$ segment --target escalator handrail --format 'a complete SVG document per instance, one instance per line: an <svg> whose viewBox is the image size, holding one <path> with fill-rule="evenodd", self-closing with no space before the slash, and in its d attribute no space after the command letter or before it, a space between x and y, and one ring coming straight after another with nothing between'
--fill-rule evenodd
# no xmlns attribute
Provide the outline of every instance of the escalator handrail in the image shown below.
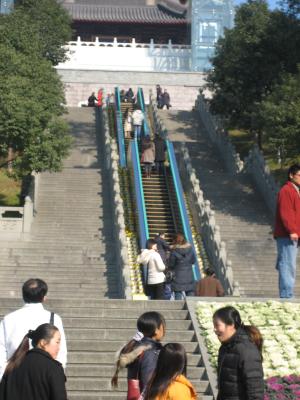
<svg viewBox="0 0 300 400"><path fill-rule="evenodd" d="M149 125L147 120L147 116L145 110L145 105L143 92L142 88L138 88L137 97L137 102L141 109L144 115L143 126L144 136L149 136Z"/></svg>
<svg viewBox="0 0 300 400"><path fill-rule="evenodd" d="M201 277L200 269L197 258L197 254L194 247L193 239L188 216L184 200L182 184L180 178L176 159L173 144L168 140L166 140L167 149L171 172L175 190L178 205L184 234L189 243L193 246L194 252L196 257L196 261L193 270L194 278L197 282Z"/></svg>
<svg viewBox="0 0 300 400"><path fill-rule="evenodd" d="M133 169L134 178L134 182L136 201L138 214L139 224L139 229L140 247L145 249L146 242L149 237L149 231L147 217L145 202L143 187L142 178L138 146L137 140L136 138L130 141L131 151L131 157Z"/></svg>
<svg viewBox="0 0 300 400"><path fill-rule="evenodd" d="M117 111L121 111L121 100L119 87L115 87L115 101L116 109Z"/></svg>
<svg viewBox="0 0 300 400"><path fill-rule="evenodd" d="M116 122L117 132L119 151L119 161L121 168L126 167L126 151L125 147L124 130L122 120L121 103L120 96L120 92L118 87L116 87L115 90L115 112Z"/></svg>

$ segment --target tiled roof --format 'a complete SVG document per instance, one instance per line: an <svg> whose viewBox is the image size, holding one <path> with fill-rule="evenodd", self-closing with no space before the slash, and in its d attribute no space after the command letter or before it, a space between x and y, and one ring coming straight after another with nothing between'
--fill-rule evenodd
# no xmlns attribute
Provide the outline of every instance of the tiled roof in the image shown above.
<svg viewBox="0 0 300 400"><path fill-rule="evenodd" d="M62 0L61 2L65 4L67 3L74 4L90 5L107 6L119 6L117 7L124 6L146 6L147 2L147 0Z"/></svg>
<svg viewBox="0 0 300 400"><path fill-rule="evenodd" d="M126 23L161 24L185 24L188 22L186 18L181 16L177 16L167 12L155 6L130 6L122 7L97 5L89 4L90 5L82 4L64 3L64 7L68 10L73 20L79 21L110 22Z"/></svg>

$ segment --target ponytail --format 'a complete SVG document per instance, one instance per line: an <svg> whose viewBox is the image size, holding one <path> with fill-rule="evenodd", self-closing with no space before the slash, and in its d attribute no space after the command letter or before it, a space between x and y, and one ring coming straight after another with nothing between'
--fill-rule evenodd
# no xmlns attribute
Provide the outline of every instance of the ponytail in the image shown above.
<svg viewBox="0 0 300 400"><path fill-rule="evenodd" d="M24 337L22 341L17 349L14 353L9 360L5 370L5 374L9 374L11 372L20 365L29 349L29 336L31 331L29 331Z"/></svg>
<svg viewBox="0 0 300 400"><path fill-rule="evenodd" d="M9 374L11 372L21 364L25 356L29 349L29 338L31 341L32 347L35 348L37 347L41 340L43 340L48 344L58 330L58 328L52 324L46 323L38 326L36 330L29 330L27 334L24 337L21 343L17 349L8 361L7 366L5 370L5 374Z"/></svg>
<svg viewBox="0 0 300 400"><path fill-rule="evenodd" d="M116 369L114 374L111 380L111 384L114 389L118 386L118 376L120 369L124 367L124 357L122 361L122 356L132 352L136 346L137 343L141 341L144 336L147 337L152 338L155 336L156 330L163 326L164 331L166 327L166 323L164 317L160 313L153 311L143 313L138 319L137 322L137 327L138 331L131 341L128 342L121 350L118 355L118 358L116 364ZM140 356L139 351L137 351L136 356Z"/></svg>
<svg viewBox="0 0 300 400"><path fill-rule="evenodd" d="M262 355L263 342L263 338L261 333L259 329L257 327L250 325L242 325L243 330L244 329L248 336L251 342L255 344L257 347L261 355Z"/></svg>
<svg viewBox="0 0 300 400"><path fill-rule="evenodd" d="M133 350L137 342L135 342L137 341L133 339L125 345L121 350L118 355L118 358L116 364L116 369L114 374L111 380L111 385L113 388L117 388L118 386L118 377L121 367L121 356L130 352Z"/></svg>

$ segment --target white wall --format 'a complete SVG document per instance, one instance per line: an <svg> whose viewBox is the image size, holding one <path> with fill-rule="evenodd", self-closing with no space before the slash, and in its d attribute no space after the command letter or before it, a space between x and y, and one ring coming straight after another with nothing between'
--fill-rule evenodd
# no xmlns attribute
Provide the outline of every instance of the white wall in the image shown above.
<svg viewBox="0 0 300 400"><path fill-rule="evenodd" d="M82 42L79 37L76 42L69 42L66 47L69 51L69 60L58 65L58 69L98 70L125 71L187 72L191 70L191 46L183 45L173 45L170 40L168 44L162 45L156 44L152 41L148 44L142 44L136 43L134 39L131 43L118 43L116 38L113 43L96 41L94 42Z"/></svg>

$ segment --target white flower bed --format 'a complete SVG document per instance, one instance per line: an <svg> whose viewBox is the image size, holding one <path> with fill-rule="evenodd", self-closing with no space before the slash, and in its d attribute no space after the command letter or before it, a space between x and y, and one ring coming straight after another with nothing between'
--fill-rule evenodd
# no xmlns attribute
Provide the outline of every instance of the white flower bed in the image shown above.
<svg viewBox="0 0 300 400"><path fill-rule="evenodd" d="M240 313L243 321L245 325L256 325L260 330L264 339L263 362L265 378L273 376L284 376L292 374L300 375L300 303L282 303L275 301L268 301L266 302L254 302L240 303L236 302L228 303L218 303L198 302L196 311L202 335L204 336L207 348L210 355L210 359L212 366L216 368L217 364L217 356L220 345L219 341L214 333L212 319L214 311L227 305L233 305Z"/></svg>

